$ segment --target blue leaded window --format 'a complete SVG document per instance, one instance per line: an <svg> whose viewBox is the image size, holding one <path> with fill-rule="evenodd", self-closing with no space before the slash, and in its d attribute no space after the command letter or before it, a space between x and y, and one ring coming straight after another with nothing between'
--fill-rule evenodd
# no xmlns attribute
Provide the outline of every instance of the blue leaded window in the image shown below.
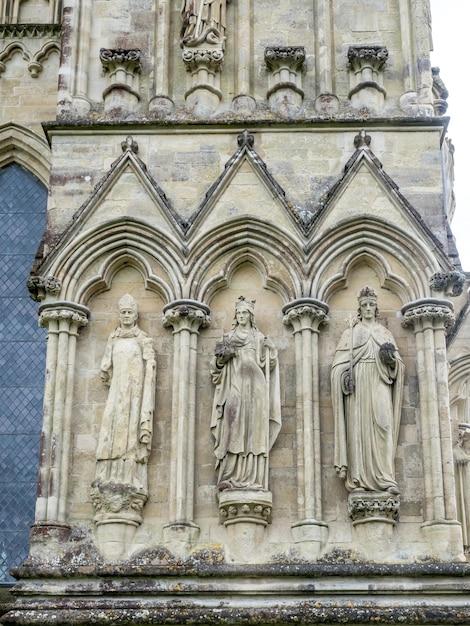
<svg viewBox="0 0 470 626"><path fill-rule="evenodd" d="M30 299L26 283L45 225L47 189L37 178L17 164L12 164L0 169L0 421L0 583L12 581L8 573L10 568L20 563L27 555L29 527L34 519L34 512L39 441L41 425L45 354L45 332L37 326L37 304Z"/></svg>

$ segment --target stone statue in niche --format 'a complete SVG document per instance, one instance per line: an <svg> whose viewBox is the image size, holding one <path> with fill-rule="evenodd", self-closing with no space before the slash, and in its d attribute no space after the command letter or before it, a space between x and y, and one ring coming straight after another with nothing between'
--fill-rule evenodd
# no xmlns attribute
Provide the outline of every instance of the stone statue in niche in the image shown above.
<svg viewBox="0 0 470 626"><path fill-rule="evenodd" d="M462 526L462 530L464 550L467 555L470 554L470 424L459 424L458 438L453 450L454 454L455 468L456 493L457 501L458 519Z"/></svg>
<svg viewBox="0 0 470 626"><path fill-rule="evenodd" d="M377 294L367 286L360 291L358 299L359 305L357 319L351 320L349 327L343 334L336 350L331 372L331 388L335 426L335 440L334 463L338 475L344 480L348 492L363 491L398 494L399 490L395 478L394 463L400 420L403 390L404 366L391 333L377 321Z"/></svg>
<svg viewBox="0 0 470 626"><path fill-rule="evenodd" d="M183 0L181 10L182 24L180 36L181 46L193 47L203 44L224 45L225 39L226 17L226 10L227 0Z"/></svg>
<svg viewBox="0 0 470 626"><path fill-rule="evenodd" d="M92 488L92 498L95 506L97 523L105 523L107 517L123 517L136 524L141 523L141 513L148 496L147 475L147 463L150 454L155 400L156 364L152 339L137 326L138 311L136 302L131 295L126 294L119 300L119 314L120 326L109 335L101 366L101 377L104 383L110 386L101 424L96 455L95 479Z"/></svg>
<svg viewBox="0 0 470 626"><path fill-rule="evenodd" d="M281 423L279 371L277 350L271 340L263 335L257 328L254 313L254 302L241 297L236 304L233 328L216 346L215 355L211 363L212 382L216 385L211 422L211 428L215 441L216 468L218 472L218 491L233 490L268 490L269 453L280 431Z"/></svg>

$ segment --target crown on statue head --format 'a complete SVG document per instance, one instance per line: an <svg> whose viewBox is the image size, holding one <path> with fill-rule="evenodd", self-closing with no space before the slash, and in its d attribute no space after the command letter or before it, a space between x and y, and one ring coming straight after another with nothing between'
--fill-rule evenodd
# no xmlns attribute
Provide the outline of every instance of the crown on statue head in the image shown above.
<svg viewBox="0 0 470 626"><path fill-rule="evenodd" d="M137 312L137 303L133 297L129 294L126 294L120 298L118 305L120 311L121 311L125 309L130 309L134 311L135 312Z"/></svg>
<svg viewBox="0 0 470 626"><path fill-rule="evenodd" d="M359 302L364 299L368 298L377 301L377 294L374 289L373 289L368 286L364 286L360 291L358 296L358 300Z"/></svg>
<svg viewBox="0 0 470 626"><path fill-rule="evenodd" d="M247 309L248 310L252 313L254 313L254 308L256 301L257 300L247 300L244 296L240 296L237 301L235 307L236 311L243 309Z"/></svg>

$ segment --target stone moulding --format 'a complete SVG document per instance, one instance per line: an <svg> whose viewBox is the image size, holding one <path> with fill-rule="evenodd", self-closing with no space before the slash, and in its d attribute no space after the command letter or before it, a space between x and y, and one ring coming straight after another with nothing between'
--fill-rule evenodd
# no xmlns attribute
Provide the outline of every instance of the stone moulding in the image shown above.
<svg viewBox="0 0 470 626"><path fill-rule="evenodd" d="M399 519L400 500L400 496L387 493L366 492L350 493L348 500L348 513L354 525L375 521L394 523Z"/></svg>
<svg viewBox="0 0 470 626"><path fill-rule="evenodd" d="M59 40L61 33L61 24L52 24L32 23L30 24L0 24L0 39L43 38L55 38Z"/></svg>

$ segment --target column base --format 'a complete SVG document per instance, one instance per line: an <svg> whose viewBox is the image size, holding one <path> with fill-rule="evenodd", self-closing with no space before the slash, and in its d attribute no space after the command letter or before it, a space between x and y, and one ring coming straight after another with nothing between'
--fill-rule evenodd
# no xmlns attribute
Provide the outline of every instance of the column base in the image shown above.
<svg viewBox="0 0 470 626"><path fill-rule="evenodd" d="M232 103L232 110L237 113L244 114L248 115L253 113L256 109L256 100L252 96L240 94L233 98Z"/></svg>
<svg viewBox="0 0 470 626"><path fill-rule="evenodd" d="M219 508L220 520L227 529L228 539L228 557L232 562L241 563L252 563L258 559L262 560L264 555L264 532L267 525L271 523L272 505L272 495L271 491L241 490L236 489L219 492Z"/></svg>
<svg viewBox="0 0 470 626"><path fill-rule="evenodd" d="M221 93L219 89L210 85L198 85L189 90L185 93L186 106L191 113L199 117L204 117L213 114L219 106L221 101Z"/></svg>
<svg viewBox="0 0 470 626"><path fill-rule="evenodd" d="M458 521L448 520L435 520L437 521L425 522L421 527L422 533L426 540L429 556L442 561L465 561L461 526Z"/></svg>
<svg viewBox="0 0 470 626"><path fill-rule="evenodd" d="M291 526L292 534L298 552L300 556L309 560L317 560L326 544L328 539L328 526L326 523L312 519L305 519L296 523Z"/></svg>
<svg viewBox="0 0 470 626"><path fill-rule="evenodd" d="M193 522L176 522L176 521L165 525L163 529L163 535L164 543L168 545L166 546L173 551L180 551L182 547L186 549L196 542L199 536L200 531L200 527Z"/></svg>
<svg viewBox="0 0 470 626"><path fill-rule="evenodd" d="M51 556L55 556L63 550L64 545L68 542L71 531L71 527L65 523L49 521L37 522L32 525L30 531L30 556L45 559Z"/></svg>
<svg viewBox="0 0 470 626"><path fill-rule="evenodd" d="M161 118L166 117L170 115L174 112L175 106L173 100L169 96L161 95L156 95L149 101L149 112L157 118Z"/></svg>

